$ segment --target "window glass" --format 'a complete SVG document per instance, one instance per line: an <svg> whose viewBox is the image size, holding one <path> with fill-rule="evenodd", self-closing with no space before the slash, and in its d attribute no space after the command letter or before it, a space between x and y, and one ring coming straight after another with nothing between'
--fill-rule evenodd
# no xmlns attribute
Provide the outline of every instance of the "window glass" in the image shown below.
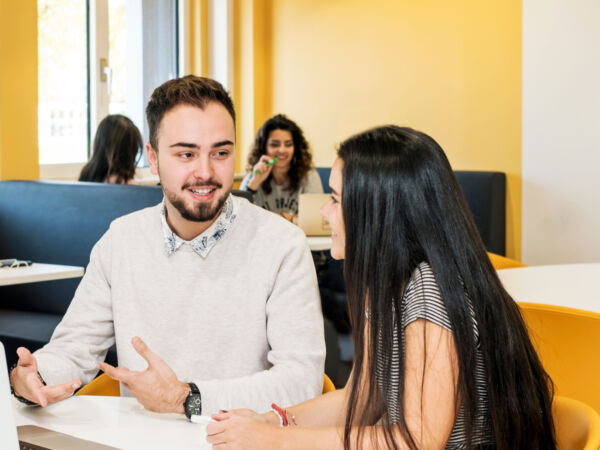
<svg viewBox="0 0 600 450"><path fill-rule="evenodd" d="M79 0L38 0L38 126L39 158L40 164L50 164L85 161L87 157L88 142L87 61L87 37L86 2Z"/></svg>
<svg viewBox="0 0 600 450"><path fill-rule="evenodd" d="M143 5L143 16L142 20L143 26L142 36L143 48L143 74L142 95L145 105L149 99L154 89L166 81L178 76L177 29L177 2L173 0L146 0ZM147 139L148 134L147 125L144 120L144 135Z"/></svg>
<svg viewBox="0 0 600 450"><path fill-rule="evenodd" d="M113 114L118 113L128 116L140 130L144 139L148 141L148 131L145 116L145 107L154 89L164 82L178 75L177 20L177 0L172 0L108 0L109 36L110 96L108 113ZM140 165L145 166L147 162L144 154L140 161Z"/></svg>

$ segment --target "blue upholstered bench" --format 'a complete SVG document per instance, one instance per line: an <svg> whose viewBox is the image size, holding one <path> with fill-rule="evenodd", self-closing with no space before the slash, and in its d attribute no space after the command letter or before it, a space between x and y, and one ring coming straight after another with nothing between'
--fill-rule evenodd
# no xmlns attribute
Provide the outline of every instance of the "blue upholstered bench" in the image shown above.
<svg viewBox="0 0 600 450"><path fill-rule="evenodd" d="M116 218L129 213L161 202L163 195L161 186L137 186L79 182L0 181L0 258L18 258L42 263L87 266L92 248ZM0 287L0 340L4 345L9 366L16 360L16 347L25 346L34 351L48 342L54 329L63 316L81 279L68 279ZM116 353L113 347L107 356L107 362L116 363ZM234 194L248 198L249 193L234 190Z"/></svg>

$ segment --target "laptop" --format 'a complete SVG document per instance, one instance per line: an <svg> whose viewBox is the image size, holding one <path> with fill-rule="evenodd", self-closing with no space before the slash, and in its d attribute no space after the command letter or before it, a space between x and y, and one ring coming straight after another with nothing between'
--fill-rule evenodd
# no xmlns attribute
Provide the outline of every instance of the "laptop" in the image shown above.
<svg viewBox="0 0 600 450"><path fill-rule="evenodd" d="M0 341L0 448L10 450L19 450L19 444L13 416L8 371L4 347Z"/></svg>
<svg viewBox="0 0 600 450"><path fill-rule="evenodd" d="M299 194L298 207L298 218L297 225L304 231L307 236L331 236L331 229L329 223L325 218L321 216L320 211L321 207L330 199L331 195L329 194L308 194Z"/></svg>
<svg viewBox="0 0 600 450"><path fill-rule="evenodd" d="M4 347L0 341L0 449L5 450L52 450L56 449L67 450L83 449L96 450L106 450L115 448L104 445L33 425L23 425L16 428L13 414L8 371Z"/></svg>

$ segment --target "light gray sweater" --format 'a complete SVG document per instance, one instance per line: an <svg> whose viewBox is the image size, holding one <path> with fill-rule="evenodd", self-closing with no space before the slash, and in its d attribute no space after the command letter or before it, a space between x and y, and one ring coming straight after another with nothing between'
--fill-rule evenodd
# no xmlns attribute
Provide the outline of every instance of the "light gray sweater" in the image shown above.
<svg viewBox="0 0 600 450"><path fill-rule="evenodd" d="M316 169L312 168L306 175L298 190L292 192L288 188L289 183L287 179L283 185L277 185L272 176L269 179L271 190L270 194L266 194L261 185L254 195L254 204L273 212L280 214L285 213L298 214L298 195L304 193L324 193L323 186L319 175ZM240 190L247 190L252 174L248 173L244 178L240 186Z"/></svg>
<svg viewBox="0 0 600 450"><path fill-rule="evenodd" d="M202 395L203 415L222 409L247 407L262 412L267 411L272 402L288 406L321 394L325 351L322 318L315 270L303 231L281 218L234 196L238 216L204 259L186 244L167 257L160 218L160 204L116 219L93 249L87 270L64 317L47 345L35 353L41 375L48 384L59 384L79 377L84 384L90 382L98 371L96 364L104 359L108 348L116 341L119 365L134 370L144 370L147 364L135 351L130 342L133 336L140 336L175 372L179 380L196 383ZM122 385L122 395L130 395Z"/></svg>

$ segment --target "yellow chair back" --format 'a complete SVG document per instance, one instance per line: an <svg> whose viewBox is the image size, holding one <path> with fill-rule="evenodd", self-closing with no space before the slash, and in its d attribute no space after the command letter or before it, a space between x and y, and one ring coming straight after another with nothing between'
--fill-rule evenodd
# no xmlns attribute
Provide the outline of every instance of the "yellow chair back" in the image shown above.
<svg viewBox="0 0 600 450"><path fill-rule="evenodd" d="M324 394L328 392L330 392L336 390L335 386L331 379L325 374L324 375L324 380L322 393Z"/></svg>
<svg viewBox="0 0 600 450"><path fill-rule="evenodd" d="M91 382L80 389L75 395L86 395L109 396L120 396L120 386L119 382L112 379L103 373ZM324 373L323 393L332 391L336 389L330 378Z"/></svg>
<svg viewBox="0 0 600 450"><path fill-rule="evenodd" d="M104 373L103 373L88 384L82 387L75 395L85 395L108 396L120 396L120 385L118 381L114 380Z"/></svg>
<svg viewBox="0 0 600 450"><path fill-rule="evenodd" d="M527 267L519 261L489 252L488 251L488 255L493 266L496 270L512 268Z"/></svg>
<svg viewBox="0 0 600 450"><path fill-rule="evenodd" d="M556 434L557 446L558 450L598 450L600 447L600 417L596 411L589 406L582 402L566 397L555 396L553 400L552 410Z"/></svg>
<svg viewBox="0 0 600 450"><path fill-rule="evenodd" d="M551 377L555 385L556 394L579 400L585 403L600 413L600 314L566 307L521 302L518 303L527 326L531 340L545 369Z"/></svg>

